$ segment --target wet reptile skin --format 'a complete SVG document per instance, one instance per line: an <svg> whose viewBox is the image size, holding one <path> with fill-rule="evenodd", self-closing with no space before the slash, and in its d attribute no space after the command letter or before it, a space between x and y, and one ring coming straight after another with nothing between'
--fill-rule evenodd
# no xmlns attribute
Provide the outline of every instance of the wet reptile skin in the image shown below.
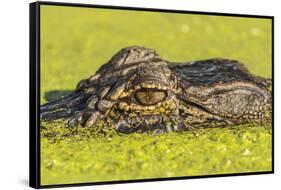
<svg viewBox="0 0 281 190"><path fill-rule="evenodd" d="M118 132L125 133L153 131L163 132L168 131L180 131L199 126L225 126L250 123L255 123L259 124L271 122L272 100L270 88L271 80L255 76L249 73L247 69L238 61L225 59L212 59L180 63L175 63L162 59L153 49L137 46L133 46L122 49L116 54L92 76L79 82L75 90L70 94L41 106L41 120L50 121L66 117L66 125L70 127L83 126L94 126L96 122L101 121L106 122L108 126L115 128Z"/></svg>

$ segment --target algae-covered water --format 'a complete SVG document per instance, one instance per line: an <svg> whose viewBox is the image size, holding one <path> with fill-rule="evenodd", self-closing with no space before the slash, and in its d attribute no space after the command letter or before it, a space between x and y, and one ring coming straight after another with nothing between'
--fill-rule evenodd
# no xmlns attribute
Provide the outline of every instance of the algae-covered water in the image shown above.
<svg viewBox="0 0 281 190"><path fill-rule="evenodd" d="M163 58L173 61L185 61L219 57L237 59L244 63L251 72L260 76L271 78L271 19L229 17L183 14L174 14L150 12L141 12L72 7L50 6L42 5L41 10L41 104L45 103L50 99L63 95L73 89L80 80L91 75L114 54L123 47L138 45L154 48ZM113 131L101 125L93 128L82 128L71 130L64 128L63 120L52 123L41 123L41 185L106 181L200 175L262 171L270 171L272 167L271 163L272 147L272 124L261 126L246 125L222 128L194 129L190 131L178 133L173 132L159 135L145 134L135 134L127 135L117 134Z"/></svg>

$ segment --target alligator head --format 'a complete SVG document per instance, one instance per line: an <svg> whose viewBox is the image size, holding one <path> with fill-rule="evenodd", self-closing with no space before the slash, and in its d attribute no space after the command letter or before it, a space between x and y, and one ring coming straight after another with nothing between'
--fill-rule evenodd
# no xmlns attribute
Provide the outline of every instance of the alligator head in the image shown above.
<svg viewBox="0 0 281 190"><path fill-rule="evenodd" d="M271 85L270 80L252 75L242 64L234 60L220 59L213 59L181 63L173 63L163 59L152 49L136 46L132 46L121 50L115 55L92 76L79 82L75 90L68 95L41 106L41 120L50 121L66 117L68 127L81 126L93 126L100 120L104 121L119 132L126 133L152 131L181 131L197 126L222 126L249 123L261 123L271 121L271 93L268 87Z"/></svg>

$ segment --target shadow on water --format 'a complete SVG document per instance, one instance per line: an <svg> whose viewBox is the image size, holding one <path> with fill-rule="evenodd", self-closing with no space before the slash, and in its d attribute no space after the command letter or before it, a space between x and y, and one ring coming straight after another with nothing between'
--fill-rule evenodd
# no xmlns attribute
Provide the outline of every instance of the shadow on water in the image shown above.
<svg viewBox="0 0 281 190"><path fill-rule="evenodd" d="M71 90L52 90L44 93L44 97L48 102L51 101L52 101L59 98L64 96L72 92Z"/></svg>

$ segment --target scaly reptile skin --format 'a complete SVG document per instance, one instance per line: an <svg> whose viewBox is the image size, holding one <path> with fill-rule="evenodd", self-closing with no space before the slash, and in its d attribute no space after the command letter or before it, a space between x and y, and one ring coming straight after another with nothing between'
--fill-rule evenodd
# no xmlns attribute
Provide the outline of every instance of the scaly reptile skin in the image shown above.
<svg viewBox="0 0 281 190"><path fill-rule="evenodd" d="M118 132L125 133L153 131L161 132L186 130L191 127L202 126L224 126L251 123L264 123L271 122L272 98L270 88L271 80L255 76L249 73L247 69L238 61L225 59L212 59L182 63L174 63L163 59L152 49L137 46L133 46L122 49L97 71L93 76L79 82L75 90L70 94L41 106L41 120L50 121L66 117L66 123L68 127L85 126L94 126L96 122L101 121L106 122L108 126L115 128Z"/></svg>

